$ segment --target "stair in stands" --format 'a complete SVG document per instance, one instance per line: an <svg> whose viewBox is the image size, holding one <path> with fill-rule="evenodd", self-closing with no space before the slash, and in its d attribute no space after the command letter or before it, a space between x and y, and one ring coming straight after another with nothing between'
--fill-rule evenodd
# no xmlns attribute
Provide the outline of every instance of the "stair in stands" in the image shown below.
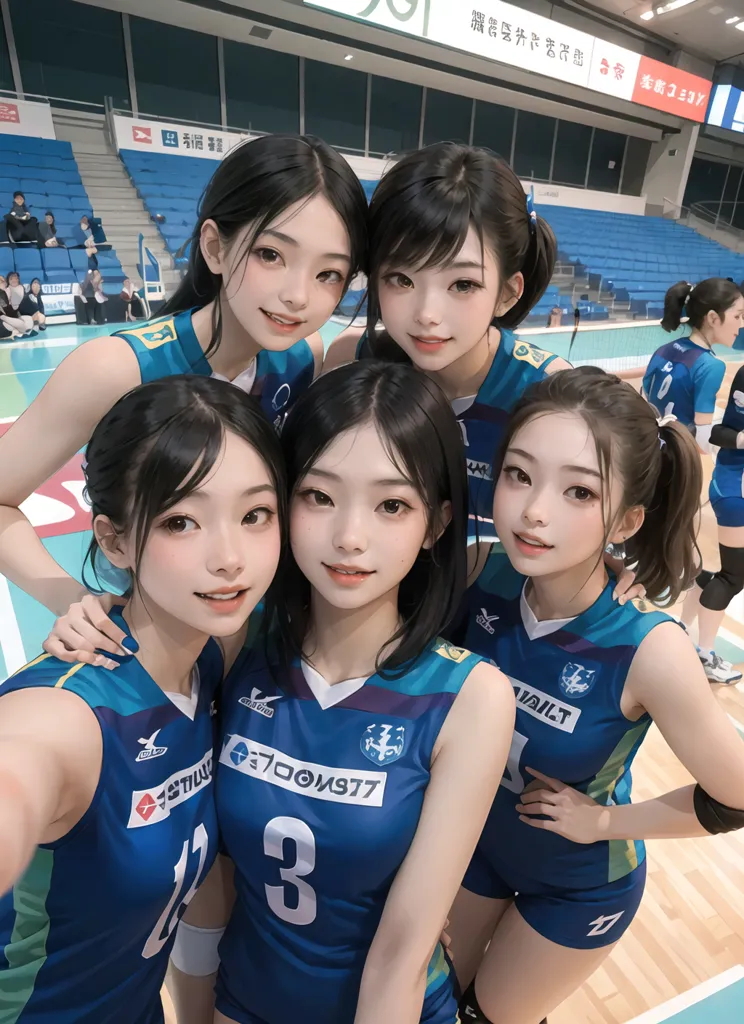
<svg viewBox="0 0 744 1024"><path fill-rule="evenodd" d="M175 288L180 278L157 230L125 171L115 150L106 137L104 116L54 110L53 115L57 138L70 141L95 216L102 220L107 239L115 248L125 272L139 288L141 277L137 266L139 261L138 238L142 233L146 244L161 263L166 289L169 293Z"/></svg>

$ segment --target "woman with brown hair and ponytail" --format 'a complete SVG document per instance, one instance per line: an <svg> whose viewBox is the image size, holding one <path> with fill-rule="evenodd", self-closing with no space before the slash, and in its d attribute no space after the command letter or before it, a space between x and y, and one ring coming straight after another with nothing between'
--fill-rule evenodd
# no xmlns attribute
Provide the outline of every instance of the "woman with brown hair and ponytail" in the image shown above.
<svg viewBox="0 0 744 1024"><path fill-rule="evenodd" d="M691 332L661 347L650 360L643 383L644 394L662 417L673 415L690 430L702 452L709 453L711 442L726 449L718 458L710 489L710 500L718 522L721 569L718 573L702 572L686 599L682 617L688 627L698 620L698 652L709 682L731 684L740 680L743 675L714 651L714 643L728 603L744 586L744 503L741 486L741 473L744 463L730 438L723 443L718 435L720 428L712 423L717 395L724 377L725 363L711 351L714 344L732 348L744 321L744 297L736 284L724 278L710 278L694 286L682 281L669 289L665 298L665 314L661 325L671 333L680 327L682 316L686 314ZM727 411L728 420L737 420L735 396L741 394L739 387L733 387Z"/></svg>
<svg viewBox="0 0 744 1024"><path fill-rule="evenodd" d="M450 916L452 955L464 993L460 1018L478 1024L537 1024L595 971L630 924L641 901L645 879L644 839L700 836L744 827L744 745L712 694L691 641L669 615L615 602L602 556L608 543L625 544L651 601L671 605L700 571L696 541L702 469L691 433L678 422L663 419L627 382L587 367L551 375L526 392L511 417L495 468L494 523L503 547L484 554L479 575L466 600L468 649L491 659L511 680L517 699L516 725L506 770L487 823ZM697 783L637 804L630 803L631 763L653 721Z"/></svg>

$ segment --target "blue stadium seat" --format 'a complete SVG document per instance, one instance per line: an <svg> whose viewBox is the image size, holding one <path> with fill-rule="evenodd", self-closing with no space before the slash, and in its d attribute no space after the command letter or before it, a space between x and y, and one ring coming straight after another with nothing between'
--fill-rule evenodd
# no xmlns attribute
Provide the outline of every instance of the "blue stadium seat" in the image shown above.
<svg viewBox="0 0 744 1024"><path fill-rule="evenodd" d="M14 253L16 270L22 274L32 272L37 275L42 269L41 254L37 248L29 247L31 248L16 248Z"/></svg>
<svg viewBox="0 0 744 1024"><path fill-rule="evenodd" d="M70 254L66 248L56 247L58 248L46 248L41 250L43 267L47 273L52 270L65 270L69 272L71 267Z"/></svg>

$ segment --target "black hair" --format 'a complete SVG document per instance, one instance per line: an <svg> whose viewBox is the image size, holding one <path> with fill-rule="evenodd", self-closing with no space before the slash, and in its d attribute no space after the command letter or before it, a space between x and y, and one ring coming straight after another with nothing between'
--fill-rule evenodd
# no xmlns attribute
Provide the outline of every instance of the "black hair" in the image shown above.
<svg viewBox="0 0 744 1024"><path fill-rule="evenodd" d="M696 285L681 281L669 288L665 296L664 305L664 314L661 325L666 332L674 332L679 328L682 318L686 313L691 327L700 330L708 312L714 310L722 319L726 312L742 295L741 289L732 280L718 277L704 280Z"/></svg>
<svg viewBox="0 0 744 1024"><path fill-rule="evenodd" d="M214 221L224 242L230 242L248 223L254 226L244 247L243 258L247 257L257 237L286 209L301 200L308 200L317 195L323 195L339 214L349 234L351 262L346 288L355 275L366 268L367 244L367 201L360 181L346 160L330 146L314 136L277 134L264 136L237 146L220 163L201 198L198 217L191 237L188 269L178 288L160 312L168 315L202 305L219 298L223 277L210 271L201 250L200 237L204 221ZM209 355L219 346L222 332L222 312L219 300L215 305L211 340L204 354Z"/></svg>
<svg viewBox="0 0 744 1024"><path fill-rule="evenodd" d="M11 276L16 276L18 280L19 286L21 283L21 278L19 272L15 270L9 270L7 274L7 281L9 282Z"/></svg>
<svg viewBox="0 0 744 1024"><path fill-rule="evenodd" d="M54 214L51 210L46 210L44 216L46 217L51 215L53 223L52 226L55 226L56 222Z"/></svg>
<svg viewBox="0 0 744 1024"><path fill-rule="evenodd" d="M25 195L22 191L18 190L13 193L13 198L14 200L19 197L23 198L25 203Z"/></svg>
<svg viewBox="0 0 744 1024"><path fill-rule="evenodd" d="M521 427L536 418L553 413L569 412L581 416L592 434L602 477L602 498L610 476L611 467L615 467L624 487L621 513L638 505L646 510L642 526L625 544L630 561L638 563L637 582L645 587L650 600L671 605L692 583L702 567L697 542L703 469L692 434L678 420L659 427L656 410L628 383L593 366L559 371L530 386L512 412L494 467L493 481L498 481L509 444ZM614 524L606 522L603 551Z"/></svg>
<svg viewBox="0 0 744 1024"><path fill-rule="evenodd" d="M379 279L383 266L424 267L446 266L462 248L471 225L478 232L482 245L494 253L503 283L520 270L524 276L524 293L512 308L492 322L498 327L515 328L537 303L551 281L558 247L552 229L541 217L531 218L524 189L508 162L485 148L442 142L406 155L382 176L370 203L369 291L367 336L374 339L376 326L380 318ZM387 356L390 345L383 336L381 349Z"/></svg>
<svg viewBox="0 0 744 1024"><path fill-rule="evenodd" d="M418 492L427 509L429 532L434 537L442 531L441 506L445 501L451 504L451 520L430 549L423 549L399 588L399 609L403 623L392 639L400 644L383 661L378 654L378 671L403 673L435 637L441 634L456 612L465 588L468 500L464 450L461 431L445 395L438 386L414 367L367 359L343 366L320 378L294 405L282 430L290 496L327 447L342 433L372 421L391 459ZM310 587L288 550L284 565L282 598L278 603L280 625L288 648L300 654L307 633L310 611Z"/></svg>
<svg viewBox="0 0 744 1024"><path fill-rule="evenodd" d="M94 429L86 450L85 487L93 518L101 514L109 517L117 531L131 533L135 546L135 568L131 574L135 583L153 520L201 486L219 458L226 432L232 432L249 443L263 459L276 490L280 528L286 529L286 478L280 446L274 431L257 402L232 384L207 377L192 375L174 375L138 386L120 398ZM84 564L83 581L87 587L86 570L89 563L96 578L97 540L92 538Z"/></svg>
<svg viewBox="0 0 744 1024"><path fill-rule="evenodd" d="M40 293L42 289L42 283L38 277L35 277L30 281L28 289L29 293L31 293L34 283L39 283Z"/></svg>

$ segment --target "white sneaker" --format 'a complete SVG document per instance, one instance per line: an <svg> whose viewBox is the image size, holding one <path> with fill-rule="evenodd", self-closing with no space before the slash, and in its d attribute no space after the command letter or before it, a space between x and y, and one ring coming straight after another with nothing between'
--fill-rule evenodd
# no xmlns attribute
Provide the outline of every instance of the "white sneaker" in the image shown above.
<svg viewBox="0 0 744 1024"><path fill-rule="evenodd" d="M709 654L703 652L699 652L699 656L709 682L730 685L742 680L742 673L733 668L732 664L726 661L713 651Z"/></svg>

